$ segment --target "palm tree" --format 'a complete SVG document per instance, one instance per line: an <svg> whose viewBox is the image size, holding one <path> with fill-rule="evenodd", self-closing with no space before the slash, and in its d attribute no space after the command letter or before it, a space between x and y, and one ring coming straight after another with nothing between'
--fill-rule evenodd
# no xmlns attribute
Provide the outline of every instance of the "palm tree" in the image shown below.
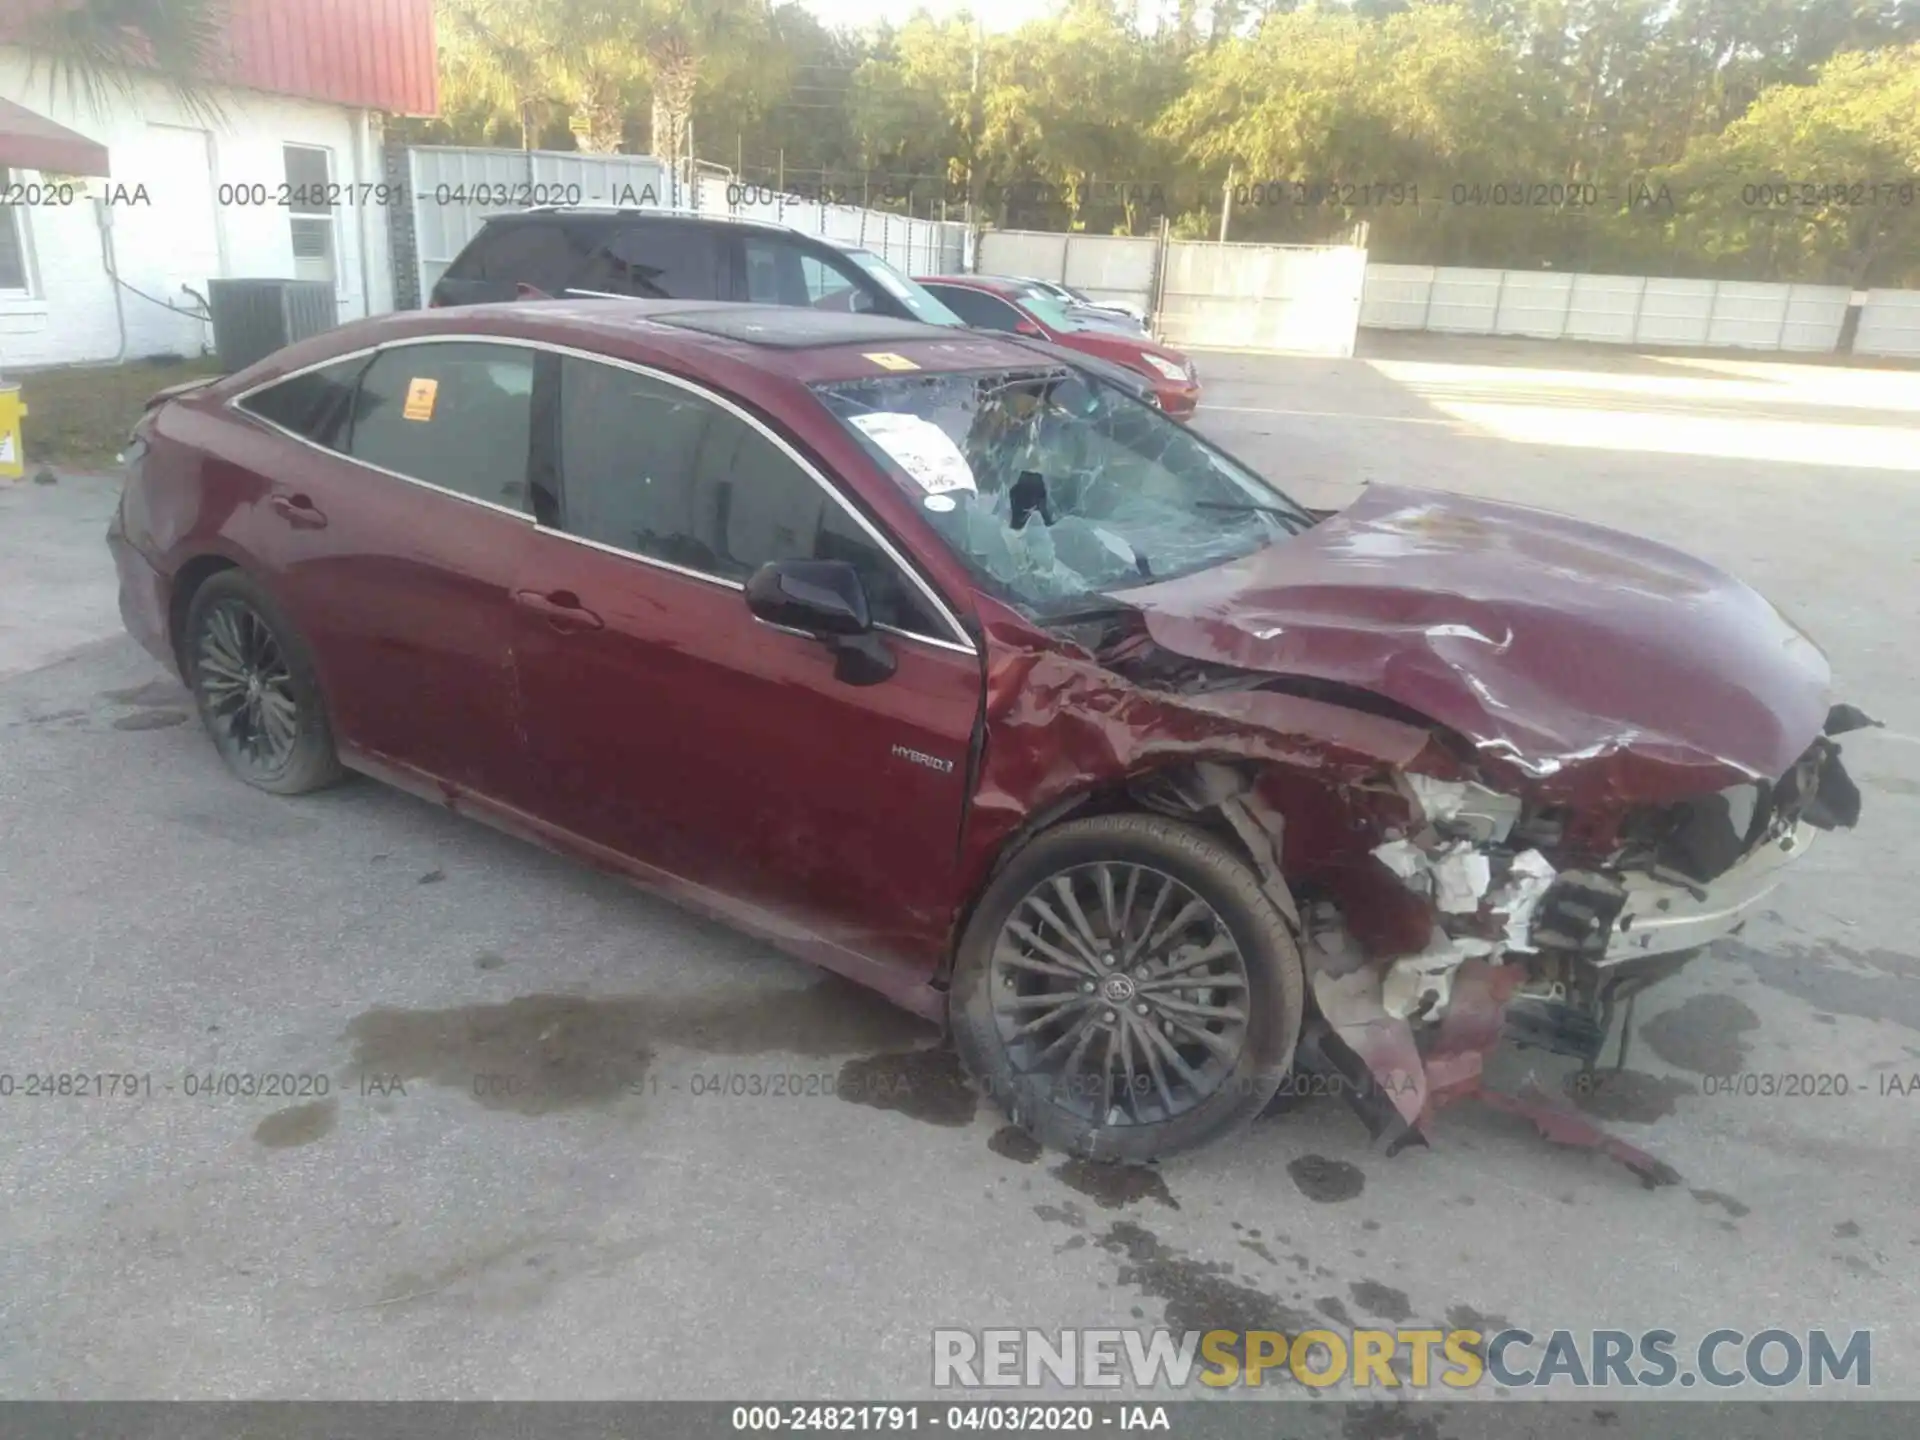
<svg viewBox="0 0 1920 1440"><path fill-rule="evenodd" d="M769 0L667 0L647 6L646 50L652 89L651 146L655 154L688 184L693 180L691 120L701 78L703 59L724 44L752 44L766 38L771 22Z"/></svg>
<svg viewBox="0 0 1920 1440"><path fill-rule="evenodd" d="M438 7L440 66L450 91L512 113L520 126L523 149L534 149L537 112L553 99L556 42L542 32L530 6L517 0L443 0Z"/></svg>
<svg viewBox="0 0 1920 1440"><path fill-rule="evenodd" d="M142 81L158 81L187 114L217 121L223 113L214 88L228 61L226 0L70 0L42 7L22 24L15 37L30 51L29 84L43 62L48 65L50 95L63 88L81 97L93 112L102 113L114 95L135 104Z"/></svg>
<svg viewBox="0 0 1920 1440"><path fill-rule="evenodd" d="M699 85L702 57L726 39L738 38L765 21L767 0L440 0L444 69L451 88L518 115L525 146L532 148L536 113L545 105L561 106L582 122L578 145L584 151L605 153L619 149L627 117L643 91L651 91L652 149L672 167L687 159L688 123Z"/></svg>

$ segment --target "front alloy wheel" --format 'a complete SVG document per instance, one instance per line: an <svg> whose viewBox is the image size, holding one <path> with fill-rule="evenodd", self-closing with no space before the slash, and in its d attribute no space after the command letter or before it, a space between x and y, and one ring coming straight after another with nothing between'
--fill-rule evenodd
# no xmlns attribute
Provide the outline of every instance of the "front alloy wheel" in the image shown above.
<svg viewBox="0 0 1920 1440"><path fill-rule="evenodd" d="M980 900L958 951L949 1006L955 1042L967 1067L1019 1124L1053 1147L1102 1160L1146 1161L1189 1148L1259 1113L1280 1084L1291 1061L1303 1008L1304 974L1295 939L1250 868L1221 840L1194 826L1156 815L1130 814L1067 822L1018 850Z"/></svg>
<svg viewBox="0 0 1920 1440"><path fill-rule="evenodd" d="M1039 883L1019 902L1003 926L990 966L992 1006L1000 1039L1014 1068L1045 1086L1059 1104L1090 1122L1107 1126L1154 1124L1192 1111L1213 1095L1232 1072L1247 1042L1248 976L1239 943L1214 907L1175 877L1140 863L1100 862L1063 871Z"/></svg>

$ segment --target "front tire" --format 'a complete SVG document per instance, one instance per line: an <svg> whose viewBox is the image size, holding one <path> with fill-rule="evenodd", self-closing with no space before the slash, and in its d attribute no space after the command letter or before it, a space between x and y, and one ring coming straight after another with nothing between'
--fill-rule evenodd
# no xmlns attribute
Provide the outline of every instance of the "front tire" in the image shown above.
<svg viewBox="0 0 1920 1440"><path fill-rule="evenodd" d="M334 784L342 776L317 678L308 651L290 622L261 586L237 569L212 575L193 595L181 644L183 668L204 724L228 769L248 784L278 795L302 794Z"/></svg>
<svg viewBox="0 0 1920 1440"><path fill-rule="evenodd" d="M1065 823L1024 847L985 892L961 942L949 1005L956 1047L971 1073L1021 1127L1048 1146L1101 1161L1146 1162L1196 1146L1258 1115L1288 1073L1301 1023L1305 975L1295 938L1249 868L1220 841L1191 825L1152 815L1115 815Z"/></svg>

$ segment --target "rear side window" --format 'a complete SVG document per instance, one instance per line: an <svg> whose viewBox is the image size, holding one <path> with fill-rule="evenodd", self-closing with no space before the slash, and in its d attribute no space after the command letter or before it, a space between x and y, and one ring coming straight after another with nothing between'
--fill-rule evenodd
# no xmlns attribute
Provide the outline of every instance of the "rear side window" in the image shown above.
<svg viewBox="0 0 1920 1440"><path fill-rule="evenodd" d="M568 285L581 256L562 225L536 222L508 225L489 225L463 250L445 274L453 279L530 285L555 296Z"/></svg>
<svg viewBox="0 0 1920 1440"><path fill-rule="evenodd" d="M667 223L634 225L596 235L582 266L569 283L576 288L640 297L707 300L730 299L730 285L724 284L728 238L700 225Z"/></svg>
<svg viewBox="0 0 1920 1440"><path fill-rule="evenodd" d="M316 443L336 449L350 408L356 378L367 362L364 356L291 377L262 389L238 402L240 408Z"/></svg>
<svg viewBox="0 0 1920 1440"><path fill-rule="evenodd" d="M926 287L944 304L969 325L1012 332L1021 318L1011 305L991 295L964 287L935 285Z"/></svg>
<svg viewBox="0 0 1920 1440"><path fill-rule="evenodd" d="M396 347L379 353L365 372L354 405L351 431L344 449L356 459L481 501L526 511L534 361L532 351L512 345L451 342Z"/></svg>
<svg viewBox="0 0 1920 1440"><path fill-rule="evenodd" d="M861 575L875 621L910 633L949 639L947 629L933 618L924 596L858 521L784 451L739 417L690 390L623 368L567 357L561 368L560 455L567 532L706 575L743 583L764 562L791 559L846 560Z"/></svg>

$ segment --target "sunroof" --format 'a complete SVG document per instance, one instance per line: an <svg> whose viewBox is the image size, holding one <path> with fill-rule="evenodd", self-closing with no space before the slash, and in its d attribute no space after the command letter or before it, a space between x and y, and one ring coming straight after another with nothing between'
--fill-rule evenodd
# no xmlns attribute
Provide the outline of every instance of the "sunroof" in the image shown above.
<svg viewBox="0 0 1920 1440"><path fill-rule="evenodd" d="M656 323L772 348L809 348L823 346L943 338L942 328L887 317L818 312L798 307L739 305L648 317Z"/></svg>

